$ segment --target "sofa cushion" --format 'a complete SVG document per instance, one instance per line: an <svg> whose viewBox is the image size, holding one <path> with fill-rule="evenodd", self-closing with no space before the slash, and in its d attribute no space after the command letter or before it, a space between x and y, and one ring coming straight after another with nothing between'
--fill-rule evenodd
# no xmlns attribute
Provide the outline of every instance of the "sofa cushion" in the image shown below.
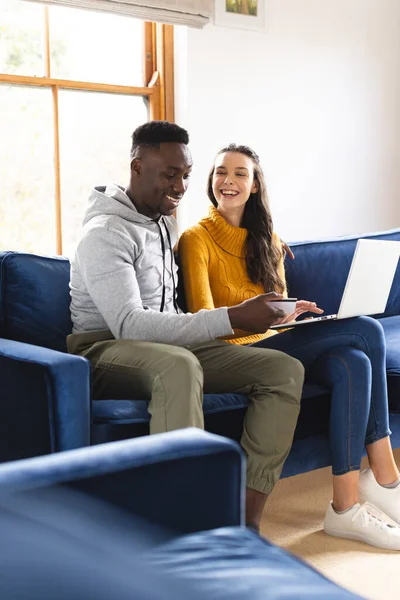
<svg viewBox="0 0 400 600"><path fill-rule="evenodd" d="M111 421L117 421L121 423L144 423L149 422L150 416L148 409L148 400L142 400L114 399L116 400L95 400L93 403L93 417L96 423L107 423ZM203 410L206 415L240 409L246 409L248 405L248 397L242 394L228 393L223 394L204 394L203 401ZM320 397L322 393L326 393L326 389L321 386L312 384L305 384L303 394L303 399Z"/></svg>
<svg viewBox="0 0 400 600"><path fill-rule="evenodd" d="M117 421L121 423L146 423L150 421L150 415L148 411L148 401L144 400L97 400L93 402L93 417L96 423L107 423L111 421ZM204 396L203 408L205 413L222 412L248 407L248 400L247 396L240 394L208 394Z"/></svg>
<svg viewBox="0 0 400 600"><path fill-rule="evenodd" d="M66 258L58 257L49 257L13 252L2 252L0 256L0 336L6 338L41 346L60 351L66 351L66 337L72 330L72 326L69 309L69 285L70 267L69 262Z"/></svg>
<svg viewBox="0 0 400 600"><path fill-rule="evenodd" d="M289 296L315 301L328 314L333 314L338 311L357 241L359 237L370 239L393 240L400 241L400 228L395 230L365 235L339 238L328 240L291 243L290 245L295 255L295 260L286 259L285 264ZM384 316L400 315L400 265L399 263L394 280Z"/></svg>
<svg viewBox="0 0 400 600"><path fill-rule="evenodd" d="M175 539L148 553L148 563L157 573L168 574L179 573L182 579L191 583L201 596L210 600L279 600L322 599L326 600L355 599L360 597L340 587L297 558L243 527L227 527L219 529L186 535Z"/></svg>

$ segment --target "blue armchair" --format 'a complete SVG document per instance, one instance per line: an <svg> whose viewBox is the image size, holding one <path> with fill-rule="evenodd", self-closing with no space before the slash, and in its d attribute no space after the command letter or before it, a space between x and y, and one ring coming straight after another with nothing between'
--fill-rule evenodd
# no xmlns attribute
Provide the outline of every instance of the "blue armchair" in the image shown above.
<svg viewBox="0 0 400 600"><path fill-rule="evenodd" d="M90 564L86 576L78 566L78 576L87 590L92 579L94 590L102 580L108 586L114 573L132 574L132 597L152 598L151 589L156 598L171 598L170 594L160 595L160 585L183 584L186 590L175 598L191 597L212 600L299 600L304 599L351 600L359 597L342 589L294 557L243 527L244 464L241 448L232 441L194 429L182 431L117 442L30 459L10 462L0 466L0 487L5 498L0 496L0 521L3 505L12 506L13 496L21 518L32 512L19 544L19 557L16 568L23 552L25 568L34 563L36 557L32 555L32 536L36 539L47 522L56 535L50 562L59 552L63 562L55 561L60 577L65 573L71 575L75 552L71 553L71 543L80 557L79 564ZM119 510L117 515L94 507L97 521L94 530L93 522L79 505L79 497L65 506L60 495L34 496L59 487L74 489ZM115 532L120 525L121 509L126 516L132 515L151 526L151 537L144 550L139 538L145 529L139 528L136 537L129 524L121 540ZM105 546L98 557L97 568L108 572L111 578L97 577L88 558L97 551L99 544ZM7 556L7 577L12 559L0 542L0 556ZM44 535L45 545L37 544L42 557L49 536ZM161 538L156 536L155 524L162 528ZM37 510L44 505L51 510L44 513ZM134 556L139 545L144 556ZM138 595L138 585L142 586L146 594ZM9 534L9 521L3 533ZM142 558L143 570L137 575ZM142 581L147 568L147 582ZM108 597L115 597L111 587ZM28 493L26 503L20 503ZM42 587L48 591L45 580ZM27 536L30 544L25 546Z"/></svg>

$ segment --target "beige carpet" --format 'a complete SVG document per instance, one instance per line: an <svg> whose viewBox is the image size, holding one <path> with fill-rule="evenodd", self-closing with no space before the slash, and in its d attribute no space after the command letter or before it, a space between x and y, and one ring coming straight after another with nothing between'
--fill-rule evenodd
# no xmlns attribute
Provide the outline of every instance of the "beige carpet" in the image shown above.
<svg viewBox="0 0 400 600"><path fill-rule="evenodd" d="M334 538L323 533L322 524L326 508L331 498L331 470L327 468L282 480L277 485L267 504L261 527L261 533L273 542L305 560L330 579L370 600L400 600L400 553L376 549L361 543ZM395 451L397 464L400 465L400 449Z"/></svg>

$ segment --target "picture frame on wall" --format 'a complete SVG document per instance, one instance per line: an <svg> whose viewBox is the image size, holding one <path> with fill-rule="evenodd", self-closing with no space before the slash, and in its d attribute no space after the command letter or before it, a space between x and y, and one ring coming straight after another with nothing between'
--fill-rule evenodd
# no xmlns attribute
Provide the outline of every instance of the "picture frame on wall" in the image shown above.
<svg viewBox="0 0 400 600"><path fill-rule="evenodd" d="M215 0L215 7L214 24L223 27L229 27L247 30L260 31L265 31L265 0Z"/></svg>

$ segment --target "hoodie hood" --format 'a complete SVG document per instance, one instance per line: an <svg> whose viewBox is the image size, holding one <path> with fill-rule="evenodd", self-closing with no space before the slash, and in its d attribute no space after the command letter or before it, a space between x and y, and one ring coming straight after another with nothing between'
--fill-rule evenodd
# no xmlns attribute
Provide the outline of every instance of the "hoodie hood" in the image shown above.
<svg viewBox="0 0 400 600"><path fill-rule="evenodd" d="M173 216L163 216L156 221L138 212L135 206L120 186L113 184L106 186L98 186L91 191L88 208L84 217L81 238L77 247L71 273L71 284L77 282L76 289L83 289L87 280L97 276L92 272L83 277L79 274L80 266L89 261L89 255L93 255L108 272L114 272L116 277L114 293L124 296L120 286L124 287L122 274L118 279L118 271L124 272L128 264L133 266L130 277L135 276L138 288L134 293L139 293L141 305L144 309L169 312L176 312L177 267L174 260L173 249L177 241L177 224ZM104 329L105 324L98 319L91 329ZM105 286L101 294L108 298L110 293ZM72 278L72 272L78 276ZM82 315L86 320L88 315ZM88 305L89 311L93 308Z"/></svg>
<svg viewBox="0 0 400 600"><path fill-rule="evenodd" d="M97 217L103 217L106 215L119 217L126 221L139 224L149 223L153 220L138 212L136 208L124 191L123 188L115 184L111 184L106 186L98 186L93 189L90 195L88 203L89 204L83 220L83 225L85 225L91 220Z"/></svg>

